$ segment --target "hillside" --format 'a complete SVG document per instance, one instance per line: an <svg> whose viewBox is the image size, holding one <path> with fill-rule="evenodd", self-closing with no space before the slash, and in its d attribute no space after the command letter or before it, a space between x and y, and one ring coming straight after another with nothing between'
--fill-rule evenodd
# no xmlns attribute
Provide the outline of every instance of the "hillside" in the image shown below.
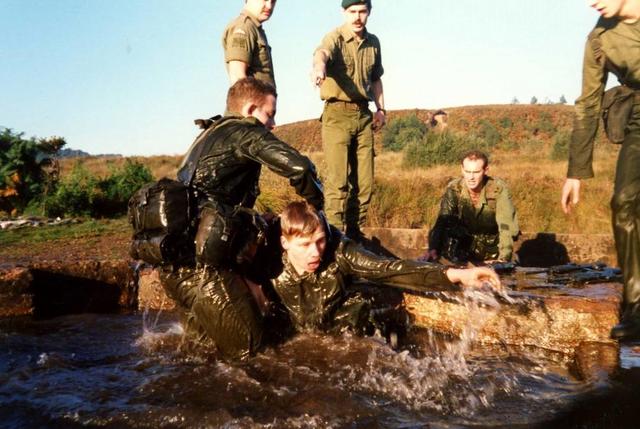
<svg viewBox="0 0 640 429"><path fill-rule="evenodd" d="M488 106L467 106L448 109L448 131L474 142L490 142L491 152L490 174L505 179L510 186L522 230L529 232L583 233L610 233L610 216L609 203L617 146L610 145L601 135L596 145L595 164L596 178L585 182L580 204L569 217L559 210L560 191L566 171L566 153L553 154L558 145L566 150L573 118L573 107L560 105L493 105ZM427 228L434 222L443 190L448 181L459 174L459 167L455 164L425 168L406 166L403 152L390 152L381 147L382 133L376 133L376 166L374 194L368 222L368 226ZM280 126L274 131L279 137L308 155L317 166L321 176L325 170L324 159L321 149L320 122L314 119ZM289 199L297 198L287 181L264 169L259 202L259 209L279 211ZM136 157L148 166L157 178L175 175L181 157L174 156ZM89 158L79 161L96 174L106 174L111 167L124 162L123 158ZM389 112L389 123L406 115L414 114L423 121L428 117L429 110L412 109ZM76 161L62 160L63 174Z"/></svg>

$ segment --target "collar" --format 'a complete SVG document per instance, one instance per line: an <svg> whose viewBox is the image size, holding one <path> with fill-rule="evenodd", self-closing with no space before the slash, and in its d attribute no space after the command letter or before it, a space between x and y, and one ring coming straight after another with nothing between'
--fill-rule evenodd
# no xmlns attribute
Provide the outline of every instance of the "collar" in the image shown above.
<svg viewBox="0 0 640 429"><path fill-rule="evenodd" d="M339 27L339 31L342 36L344 40L348 42L352 40L356 40L356 36L355 34L351 29L349 24L346 23ZM369 37L369 34L365 27L363 31L363 38L362 36L363 41L367 41Z"/></svg>
<svg viewBox="0 0 640 429"><path fill-rule="evenodd" d="M490 178L489 176L485 176L483 185L479 195L481 205L487 205L486 192L487 185ZM464 197L470 200L471 200L471 196L469 190L464 182L464 178L461 178L462 183L462 193Z"/></svg>
<svg viewBox="0 0 640 429"><path fill-rule="evenodd" d="M249 18L257 27L261 27L262 23L258 20L259 19L248 11L244 9L243 9L240 14L241 16L245 16Z"/></svg>

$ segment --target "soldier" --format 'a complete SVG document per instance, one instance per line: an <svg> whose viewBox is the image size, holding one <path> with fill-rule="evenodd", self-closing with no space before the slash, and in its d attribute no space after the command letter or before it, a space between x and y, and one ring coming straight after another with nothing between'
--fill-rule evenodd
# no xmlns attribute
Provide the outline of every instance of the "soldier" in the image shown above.
<svg viewBox="0 0 640 429"><path fill-rule="evenodd" d="M275 82L271 51L262 24L270 18L276 5L276 0L245 0L245 5L239 17L233 20L226 28L223 34L222 41L225 57L226 69L232 86L240 78L251 76L269 83L275 87Z"/></svg>
<svg viewBox="0 0 640 429"><path fill-rule="evenodd" d="M458 290L462 287L481 287L485 285L499 291L501 287L497 273L486 267L463 269L449 268L433 263L410 260L389 259L369 252L353 241L345 237L334 227L328 225L313 207L304 202L295 202L288 205L280 216L281 234L281 243L284 250L283 262L284 268L274 282L275 291L288 311L296 330L315 329L330 331L350 329L359 333L366 333L372 322L372 301L363 296L366 290L358 289L353 280L357 278L368 280L387 286L418 291L437 291Z"/></svg>
<svg viewBox="0 0 640 429"><path fill-rule="evenodd" d="M612 219L618 262L623 272L624 285L621 321L610 331L613 339L627 340L640 338L640 235L638 229L640 225L640 167L640 75L640 0L590 0L589 4L602 15L587 39L584 56L582 92L575 104L576 116L570 145L567 177L562 190L561 203L565 213L569 213L571 206L578 203L581 180L593 177L592 158L594 141L597 131L600 114L606 112L605 124L608 137L622 144L617 163L613 196L611 201ZM621 85L608 94L618 94L610 103L604 100L605 88L609 72L615 74Z"/></svg>
<svg viewBox="0 0 640 429"><path fill-rule="evenodd" d="M327 34L315 52L313 58L312 82L320 88L320 95L325 104L322 116L322 137L327 168L326 189L327 206L326 210L329 221L355 239L361 239L360 227L364 226L372 192L374 168L373 129L380 129L385 123L384 95L381 77L383 72L379 39L367 31L366 26L371 10L371 0L343 0L342 5L346 23ZM377 110L373 115L369 109L369 101L373 101Z"/></svg>
<svg viewBox="0 0 640 429"><path fill-rule="evenodd" d="M512 257L514 239L520 233L515 209L512 203L509 191L504 181L486 175L489 166L487 155L480 151L473 150L464 154L461 159L463 177L454 180L449 183L441 201L439 215L429 237L429 250L424 259L435 261L442 256L453 262L478 261L510 261Z"/></svg>
<svg viewBox="0 0 640 429"><path fill-rule="evenodd" d="M259 192L258 184L262 165L288 179L298 194L320 211L323 206L322 188L313 165L310 160L272 134L276 109L276 92L271 85L250 77L238 81L228 90L227 111L234 113L208 125L189 150L178 173L178 178L191 186L198 208L198 223L195 238L195 250L197 269L182 267L178 269L167 268L163 275L163 283L167 291L185 311L192 326L205 338L213 341L224 359L245 359L262 347L266 340L265 321L271 317L269 291L262 288L262 280L269 280L267 275L253 269L263 269L262 264L251 264L260 246L265 230L262 219L252 209Z"/></svg>

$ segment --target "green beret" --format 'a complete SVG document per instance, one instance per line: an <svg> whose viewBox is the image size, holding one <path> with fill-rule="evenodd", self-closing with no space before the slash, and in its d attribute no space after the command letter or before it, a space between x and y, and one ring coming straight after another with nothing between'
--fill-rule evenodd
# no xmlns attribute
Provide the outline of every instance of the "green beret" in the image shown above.
<svg viewBox="0 0 640 429"><path fill-rule="evenodd" d="M371 0L342 0L342 8L345 9L353 5L359 4L363 4L367 6L370 10L371 8Z"/></svg>

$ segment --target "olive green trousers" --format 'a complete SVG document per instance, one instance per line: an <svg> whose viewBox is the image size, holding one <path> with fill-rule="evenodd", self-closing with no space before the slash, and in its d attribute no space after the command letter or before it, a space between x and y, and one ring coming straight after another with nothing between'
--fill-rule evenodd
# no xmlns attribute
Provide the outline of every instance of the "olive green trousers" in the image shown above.
<svg viewBox="0 0 640 429"><path fill-rule="evenodd" d="M622 144L617 163L613 196L611 201L612 215L612 221L618 262L623 272L623 320L633 320L640 323L640 166L640 104L635 104L632 117L627 127L626 136Z"/></svg>
<svg viewBox="0 0 640 429"><path fill-rule="evenodd" d="M325 189L325 211L329 222L342 230L352 229L356 230L365 224L373 188L374 166L374 150L372 125L373 115L368 108L348 103L337 102L331 103L327 102L325 106L322 117L322 139L327 173L324 181Z"/></svg>

